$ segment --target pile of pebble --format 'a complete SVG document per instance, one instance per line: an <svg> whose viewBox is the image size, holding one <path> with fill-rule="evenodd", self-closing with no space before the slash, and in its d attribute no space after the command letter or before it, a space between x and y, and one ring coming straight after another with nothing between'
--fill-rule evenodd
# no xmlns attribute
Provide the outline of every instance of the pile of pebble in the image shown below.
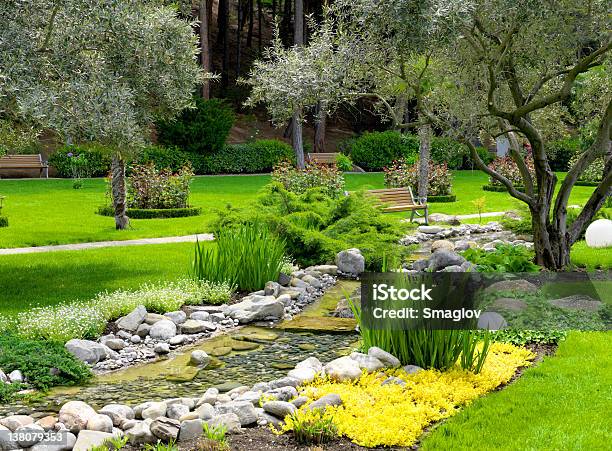
<svg viewBox="0 0 612 451"><path fill-rule="evenodd" d="M412 235L407 235L400 240L400 244L407 245L417 244L428 241L446 239L454 237L463 237L467 239L473 234L481 234L495 232L499 232L504 229L499 222L492 221L485 224L464 224L453 227L429 226L419 226L416 233Z"/></svg>
<svg viewBox="0 0 612 451"><path fill-rule="evenodd" d="M283 378L267 382L260 382L250 386L239 386L232 388L228 386L211 387L198 397L180 398L146 402L133 407L123 404L109 404L96 411L93 407L81 401L70 401L62 406L58 415L52 415L37 419L24 415L13 415L0 419L0 450L14 450L28 448L32 451L87 451L109 439L125 436L133 446L173 441L183 442L194 440L202 436L204 423L214 427L223 424L229 433L240 433L246 427L281 424L284 418L303 406L308 409L324 409L328 406L342 405L343 401L338 394L329 394L316 400L298 394L297 387L319 376L328 376L335 381L350 381L359 378L363 371L376 372L388 367L397 368L401 366L400 361L394 356L379 348L371 347L366 354L354 352L348 356L338 358L324 365L315 357L309 357L299 363ZM382 373L384 384L396 383L404 386L404 381L396 377L388 377ZM406 372L413 373L422 369L411 365L404 368Z"/></svg>
<svg viewBox="0 0 612 451"><path fill-rule="evenodd" d="M223 333L249 323L274 322L284 319L290 319L307 305L319 298L331 286L335 284L337 275L354 277L364 271L365 261L359 250L351 249L338 253L335 265L319 265L296 271L278 281L269 281L262 290L247 295L234 304L214 306L184 306L182 310L160 314L148 312L144 306L139 306L127 315L114 322L115 333L102 336L97 341L76 339L68 341L65 346L68 351L80 360L92 366L93 370L98 373L114 370L157 358L182 346L195 343L214 334Z"/></svg>

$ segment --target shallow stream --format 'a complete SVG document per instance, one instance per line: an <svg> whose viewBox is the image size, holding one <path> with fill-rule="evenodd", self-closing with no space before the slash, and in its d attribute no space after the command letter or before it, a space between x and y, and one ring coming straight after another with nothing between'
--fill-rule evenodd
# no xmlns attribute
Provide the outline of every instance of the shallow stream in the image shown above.
<svg viewBox="0 0 612 451"><path fill-rule="evenodd" d="M207 340L197 345L184 348L164 359L96 377L88 386L55 388L46 396L28 403L0 406L0 416L11 414L31 414L37 418L56 411L68 400L83 400L97 409L111 403L123 403L133 405L146 401L180 397L199 397L208 387L217 386L226 389L241 385L249 385L282 377L300 361L309 356L315 356L325 363L347 353L356 345L355 320L330 317L340 299L357 288L359 283L352 281L340 281L321 298L309 306L292 320L283 322L272 328L248 326ZM190 353L198 348L213 356L212 364L201 370L189 365Z"/></svg>

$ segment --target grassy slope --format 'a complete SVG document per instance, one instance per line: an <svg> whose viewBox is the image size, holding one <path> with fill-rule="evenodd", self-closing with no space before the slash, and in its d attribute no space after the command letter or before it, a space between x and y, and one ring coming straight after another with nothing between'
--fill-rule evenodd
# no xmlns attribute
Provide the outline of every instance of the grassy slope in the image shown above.
<svg viewBox="0 0 612 451"><path fill-rule="evenodd" d="M105 181L101 179L85 180L82 190L73 190L71 180L0 180L0 193L6 196L3 214L9 217L10 227L0 229L0 248L48 245L92 241L115 240L192 234L209 230L209 224L214 218L214 208L224 208L228 203L238 207L248 204L262 187L270 180L269 176L222 176L198 177L193 181L191 201L193 205L203 208L203 215L198 217L152 220L133 220L131 231L115 231L113 218L103 217L95 214L96 208L105 202ZM471 201L482 196L487 198L485 211L503 211L515 208L521 204L504 193L485 192L480 188L486 181L486 176L478 171L456 171L454 175L454 191L457 195L458 202L431 204L431 211L453 214L476 213ZM350 174L346 176L348 190L383 187L383 174ZM576 187L571 203L584 203L592 188L586 187ZM407 213L401 213L397 217L405 217Z"/></svg>
<svg viewBox="0 0 612 451"><path fill-rule="evenodd" d="M436 429L422 441L422 449L427 450L561 450L584 450L607 449L612 441L612 432L609 427L609 413L612 408L612 354L608 351L612 333L599 332L595 333L573 332L560 346L555 357L547 358L538 366L527 370L519 380L502 391L496 392L478 400Z"/></svg>
<svg viewBox="0 0 612 451"><path fill-rule="evenodd" d="M52 305L63 301L88 300L101 291L134 288L145 282L174 279L188 274L193 252L193 244L189 243L140 246L125 248L108 248L79 251L67 251L42 254L30 254L6 256L0 258L0 313L9 315L36 306Z"/></svg>

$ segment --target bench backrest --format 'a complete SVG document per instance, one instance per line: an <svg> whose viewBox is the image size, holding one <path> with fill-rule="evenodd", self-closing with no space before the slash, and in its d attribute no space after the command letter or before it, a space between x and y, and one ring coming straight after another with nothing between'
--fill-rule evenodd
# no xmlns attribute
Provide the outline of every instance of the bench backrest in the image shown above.
<svg viewBox="0 0 612 451"><path fill-rule="evenodd" d="M367 191L367 193L374 196L379 199L382 203L394 205L419 205L415 202L413 194L410 187L402 188L380 189Z"/></svg>
<svg viewBox="0 0 612 451"><path fill-rule="evenodd" d="M318 163L331 164L336 163L336 159L339 153L308 153L307 157L308 161Z"/></svg>
<svg viewBox="0 0 612 451"><path fill-rule="evenodd" d="M40 154L33 154L29 155L6 155L0 158L0 167L4 168L8 168L39 167L43 166L42 157Z"/></svg>

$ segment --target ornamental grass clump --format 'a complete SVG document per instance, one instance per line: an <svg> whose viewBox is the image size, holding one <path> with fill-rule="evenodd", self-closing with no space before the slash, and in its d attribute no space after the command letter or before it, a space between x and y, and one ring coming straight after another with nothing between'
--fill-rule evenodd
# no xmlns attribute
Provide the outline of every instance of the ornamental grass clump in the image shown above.
<svg viewBox="0 0 612 451"><path fill-rule="evenodd" d="M285 265L285 241L270 232L268 228L262 224L242 225L219 231L216 237L216 248L204 247L196 242L193 266L194 277L199 280L217 283L225 283L244 291L255 291L263 288L266 282L278 280L281 271Z"/></svg>
<svg viewBox="0 0 612 451"><path fill-rule="evenodd" d="M338 430L331 415L325 413L325 411L320 409L304 409L295 412L285 418L285 427L290 427L298 444L307 445L318 445L330 442L338 437Z"/></svg>
<svg viewBox="0 0 612 451"><path fill-rule="evenodd" d="M338 435L347 437L357 444L366 447L388 446L393 447L410 447L418 441L426 428L433 424L457 413L460 407L467 405L479 397L510 381L518 368L529 366L535 355L529 350L504 343L492 343L488 357L479 374L464 370L456 365L443 372L435 369L423 370L409 375L402 368L383 372L365 373L357 381L336 382L326 378L318 378L311 383L299 388L300 394L315 400L332 393L340 396L343 402L340 406L328 406L321 417L335 424ZM284 425L276 433L295 431L295 422L288 416ZM310 418L307 405L300 409L293 417ZM404 381L405 385L392 383L382 384L391 375Z"/></svg>

